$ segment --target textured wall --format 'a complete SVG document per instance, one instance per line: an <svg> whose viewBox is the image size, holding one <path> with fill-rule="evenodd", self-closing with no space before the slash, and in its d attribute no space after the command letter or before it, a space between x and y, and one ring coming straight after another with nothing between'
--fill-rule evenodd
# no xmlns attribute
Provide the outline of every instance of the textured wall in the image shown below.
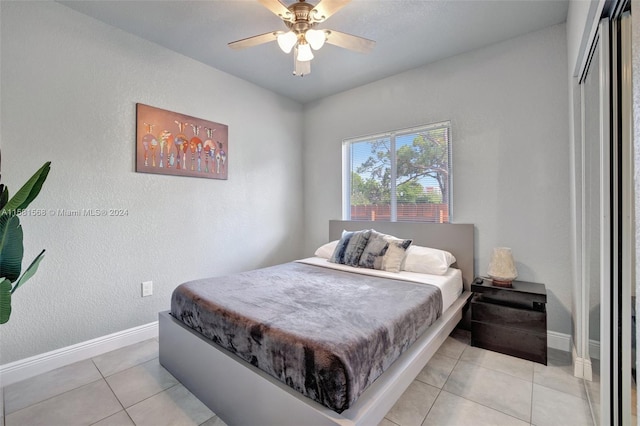
<svg viewBox="0 0 640 426"><path fill-rule="evenodd" d="M25 236L25 264L45 247L47 254L37 275L14 295L14 312L9 323L0 327L0 365L157 320L158 311L168 309L172 288L186 280L253 268L299 257L302 228L301 105L87 17L54 2L3 2L1 12L1 103L2 177L13 193L45 160L52 160L52 169L43 191L31 207L53 209L127 208L127 217L23 217ZM229 125L229 181L134 173L135 110L136 101ZM154 280L154 296L140 298L140 281Z"/></svg>
<svg viewBox="0 0 640 426"><path fill-rule="evenodd" d="M345 138L451 119L453 128L453 221L460 223L474 223L476 227L476 272L485 274L492 248L496 246L512 246L521 279L546 283L548 292L549 330L565 333L571 333L570 192L567 57L566 30L563 24L485 48L447 59L305 105L305 184L304 188L306 248L308 253L327 239L326 221L341 217L341 142Z"/></svg>

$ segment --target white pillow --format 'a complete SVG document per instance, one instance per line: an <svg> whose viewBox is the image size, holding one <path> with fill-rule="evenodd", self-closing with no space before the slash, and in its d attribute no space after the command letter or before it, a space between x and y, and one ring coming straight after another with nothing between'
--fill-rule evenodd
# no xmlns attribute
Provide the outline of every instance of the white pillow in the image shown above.
<svg viewBox="0 0 640 426"><path fill-rule="evenodd" d="M413 272L440 275L445 274L451 265L456 262L455 257L449 252L437 249L413 245L411 245L407 250L402 270Z"/></svg>
<svg viewBox="0 0 640 426"><path fill-rule="evenodd" d="M318 248L315 252L315 256L327 259L331 258L339 241L340 240L336 240L325 244Z"/></svg>

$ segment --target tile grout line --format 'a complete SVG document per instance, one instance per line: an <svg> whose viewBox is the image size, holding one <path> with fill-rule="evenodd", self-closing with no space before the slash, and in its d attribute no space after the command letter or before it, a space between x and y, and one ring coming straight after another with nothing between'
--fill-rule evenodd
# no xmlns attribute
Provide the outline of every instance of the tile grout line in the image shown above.
<svg viewBox="0 0 640 426"><path fill-rule="evenodd" d="M105 376L95 363L94 361L94 364L104 379L106 379L113 376L140 366L147 363L159 358L160 357L154 357L150 359L142 362L138 364L133 365L122 370L117 371L112 373L107 376ZM91 358L91 359L93 363L93 358Z"/></svg>
<svg viewBox="0 0 640 426"><path fill-rule="evenodd" d="M90 360L93 365L99 373L100 378L65 391L31 404L18 410L13 411L11 414L17 413L34 406L45 402L57 397L79 389L86 386L93 384L102 380L108 387L118 402L132 422L135 426L135 422L130 417L128 412L111 387L106 379L108 377L141 365L147 362L149 362L159 357L153 358L120 371L116 372L109 376L105 376L98 366L96 364L94 360L95 356L91 358L88 358L79 362ZM5 402L4 395L4 387L1 395L3 399L2 412L4 424L6 425L6 417L4 413L6 409L4 402ZM141 402L175 386L180 383L178 380L178 383L143 400ZM93 423L94 424L118 413L114 413Z"/></svg>
<svg viewBox="0 0 640 426"><path fill-rule="evenodd" d="M136 425L135 421L132 418L127 409L152 398L181 384L176 378L177 383L165 389L163 389L139 401L127 408L123 404L118 397L115 392L111 387L106 378L112 376L139 366L146 363L154 360L159 357L155 357L150 360L141 363L123 370L116 372L109 376L103 378L111 391L114 395L120 405L122 406L123 410L127 415L133 424ZM213 419L217 415L214 413ZM101 375L103 373L98 369ZM210 418L205 421L211 420ZM111 415L107 417L106 418L110 417ZM117 413L111 414L113 415ZM105 419L101 419L100 421Z"/></svg>
<svg viewBox="0 0 640 426"><path fill-rule="evenodd" d="M97 379L92 381L78 385L74 387L63 392L58 393L47 398L32 403L26 406L19 409L6 414L6 401L4 397L6 392L6 387L2 389L2 393L3 403L2 405L3 411L0 415L2 415L6 426L6 417L14 413L18 412L35 405L49 400L58 396L63 395L67 393L96 382L101 379ZM29 380L34 378L51 372L49 371L22 381L14 383L9 386ZM78 361L72 364L69 364L60 368L68 367L74 364L80 363L89 360L89 358L82 360ZM97 367L95 368L102 377L101 373Z"/></svg>
<svg viewBox="0 0 640 426"><path fill-rule="evenodd" d="M105 379L101 378L71 389L70 389L47 398L29 405L18 410L15 410L7 415L12 415L16 413L20 412L34 406L45 402L55 398L77 390L84 387L94 384Z"/></svg>
<svg viewBox="0 0 640 426"><path fill-rule="evenodd" d="M501 370L498 370L489 366L483 365L479 363L469 360L462 360L462 356L467 349L466 347L459 359L460 360L476 366L482 367L487 369L505 374L517 378L521 380L526 380L521 377L515 375ZM531 363L531 379L532 383L535 372L535 364L531 361L526 360L522 360L526 362ZM517 358L511 356L502 354L498 352L495 352L496 354L503 355L510 358ZM472 348L472 346L468 345L468 348Z"/></svg>
<svg viewBox="0 0 640 426"><path fill-rule="evenodd" d="M91 361L102 377L102 379L105 383L124 411L130 419L135 426L135 422L131 418L126 410L126 409L118 397L115 393L111 386L106 379L106 378L102 372L98 367L95 362L93 358L91 358ZM108 416L93 423L93 424L97 423L116 414L118 412L111 414Z"/></svg>
<svg viewBox="0 0 640 426"><path fill-rule="evenodd" d="M125 408L125 412L126 410L128 415L128 409L133 407L156 396L160 394L176 387L180 385L184 386L178 381L177 383L152 395L149 396L139 401L127 408ZM191 393L186 387L184 388ZM208 418L207 421L209 420Z"/></svg>
<svg viewBox="0 0 640 426"><path fill-rule="evenodd" d="M102 378L102 379L106 381L106 378L100 369L97 365L94 360L94 358L90 358L91 361L94 366L99 373Z"/></svg>
<svg viewBox="0 0 640 426"><path fill-rule="evenodd" d="M425 422L429 414L433 408L433 407L436 403L442 392L442 389L440 388L436 397L423 418L420 424L421 426Z"/></svg>
<svg viewBox="0 0 640 426"><path fill-rule="evenodd" d="M468 360L460 360L476 366L485 368L489 370L505 374L518 379L526 381L530 381L528 380L524 379L521 377L510 373L505 371L496 369L489 366ZM532 365L532 379L531 381L533 381L533 369L534 367Z"/></svg>
<svg viewBox="0 0 640 426"><path fill-rule="evenodd" d="M534 389L535 381L534 383L535 375L535 366L534 369L531 384L531 392L530 411L530 418L529 423L531 426L533 421L534 401Z"/></svg>
<svg viewBox="0 0 640 426"><path fill-rule="evenodd" d="M587 399L583 398L580 397L573 394L562 391L539 383L534 382L534 384L544 388L548 390L554 391L574 398L583 401L588 405L589 405L589 401Z"/></svg>
<svg viewBox="0 0 640 426"><path fill-rule="evenodd" d="M151 338L153 339L149 339L139 342L135 343L131 345L127 346L99 355L95 357L88 358L86 359L91 359L95 366L103 377L103 378L110 377L121 372L126 371L130 369L151 361L159 357L159 355L147 360L143 361L119 371L115 371L107 376L105 376L93 359L101 357L110 353L122 350L130 347L136 345L147 342L150 340L154 340L158 343L156 338Z"/></svg>
<svg viewBox="0 0 640 426"><path fill-rule="evenodd" d="M502 414L518 420L523 422L531 424L531 413L530 415L530 419L528 422L520 418L493 407L491 407L485 404L468 398L449 391L445 391L444 388L450 377L453 371L460 361L467 362L459 358L446 381L441 390L449 393L455 396L473 403ZM471 363L469 363L475 366L484 368L484 367ZM531 381L532 387L532 396L533 394L533 380ZM494 369L490 371L495 371ZM459 356L462 357L462 354Z"/></svg>
<svg viewBox="0 0 640 426"><path fill-rule="evenodd" d="M429 414L437 402L440 397L440 396L444 390L444 387L449 379L453 371L458 364L460 360L460 358L464 352L464 349L460 354L459 358L455 359L455 363L453 367L450 372L449 372L445 381L439 389L438 393L432 404L422 420L421 425L423 425L427 418Z"/></svg>
<svg viewBox="0 0 640 426"><path fill-rule="evenodd" d="M493 369L486 366L467 361L468 360L459 360L459 361L472 365L476 367L483 368L490 371L508 376L517 380L529 383L534 383L533 379L531 380L524 379L521 377L515 376L513 375L500 370Z"/></svg>
<svg viewBox="0 0 640 426"><path fill-rule="evenodd" d="M456 394L452 392L446 391L444 389L441 391L449 393L457 397L478 405L501 414L512 418L518 420L518 421L531 424L530 420L529 422L528 422L520 418L508 413L506 413L496 408L488 406L484 404L467 398Z"/></svg>
<svg viewBox="0 0 640 426"><path fill-rule="evenodd" d="M199 424L199 426L201 426L213 419L216 418L220 418L217 416L218 415L214 413L214 415L208 419L204 421L205 422ZM221 421L223 420L221 419L220 419Z"/></svg>

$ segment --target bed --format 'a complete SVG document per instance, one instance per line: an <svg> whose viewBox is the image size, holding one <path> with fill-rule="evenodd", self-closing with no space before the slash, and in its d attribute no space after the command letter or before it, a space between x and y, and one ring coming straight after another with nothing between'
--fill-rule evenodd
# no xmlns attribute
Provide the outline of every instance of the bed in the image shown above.
<svg viewBox="0 0 640 426"><path fill-rule="evenodd" d="M379 361L386 366L369 378L370 364L363 367L367 374L354 374L358 377L363 376L361 388L354 385L352 380L344 386L346 399L333 402L304 394L304 388L295 390L289 378L285 380L291 387L273 377L275 373L261 366L265 371L255 366L263 363L244 356L236 347L238 342L251 341L253 336L242 337L231 343L221 341L221 336L210 335L198 325L199 318L193 321L173 305L174 317L168 312L160 312L160 362L193 393L229 425L341 424L348 425L378 423L421 370L462 317L462 311L470 295L469 286L473 276L473 225L453 224L427 224L330 221L329 240L339 239L343 230L373 229L402 238L413 238L413 243L449 251L455 255L465 291L458 297L447 296L442 290L443 299L450 298L444 305L450 305L426 330L420 329L412 330L411 346L401 348L399 358ZM324 260L311 258L304 262L278 266L269 273L279 276L288 274L291 269L297 273L311 271L314 280L324 267L313 264ZM231 283L224 292L233 303L258 305L255 301L236 299ZM406 291L419 291L409 299L419 299L422 289L418 290L405 283ZM241 276L247 282L255 282L254 271ZM411 308L414 316L426 311L417 304ZM258 286L251 291L258 297L262 297ZM293 289L289 288L279 297L285 298ZM357 275L349 272L330 272L334 274ZM203 283L188 283L194 288ZM234 329L231 336L242 333ZM364 304L373 304L375 300L371 299ZM376 277L368 277L372 284ZM331 323L323 324L326 330Z"/></svg>

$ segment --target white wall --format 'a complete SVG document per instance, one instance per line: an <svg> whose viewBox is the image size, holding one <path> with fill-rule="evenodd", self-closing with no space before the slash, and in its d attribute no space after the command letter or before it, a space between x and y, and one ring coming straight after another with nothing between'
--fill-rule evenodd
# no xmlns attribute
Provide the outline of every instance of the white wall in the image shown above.
<svg viewBox="0 0 640 426"><path fill-rule="evenodd" d="M14 295L12 320L0 327L0 365L157 320L157 312L168 309L172 289L186 280L243 270L297 258L301 249L302 211L302 116L299 104L75 12L55 2L1 2L1 104L2 178L13 194L45 161L52 160L52 170L41 194L31 207L49 209L128 208L127 217L24 217L25 265L43 248L48 251L37 275ZM142 103L229 125L229 181L134 173L135 103ZM154 296L140 298L140 281L154 280Z"/></svg>
<svg viewBox="0 0 640 426"><path fill-rule="evenodd" d="M476 272L485 275L492 247L512 246L521 280L546 283L548 295L548 330L571 333L570 193L567 62L566 28L562 24L488 47L447 59L305 105L304 193L306 245L308 254L327 239L327 220L341 217L341 142L345 138L451 119L453 128L453 222L474 223L476 227Z"/></svg>

